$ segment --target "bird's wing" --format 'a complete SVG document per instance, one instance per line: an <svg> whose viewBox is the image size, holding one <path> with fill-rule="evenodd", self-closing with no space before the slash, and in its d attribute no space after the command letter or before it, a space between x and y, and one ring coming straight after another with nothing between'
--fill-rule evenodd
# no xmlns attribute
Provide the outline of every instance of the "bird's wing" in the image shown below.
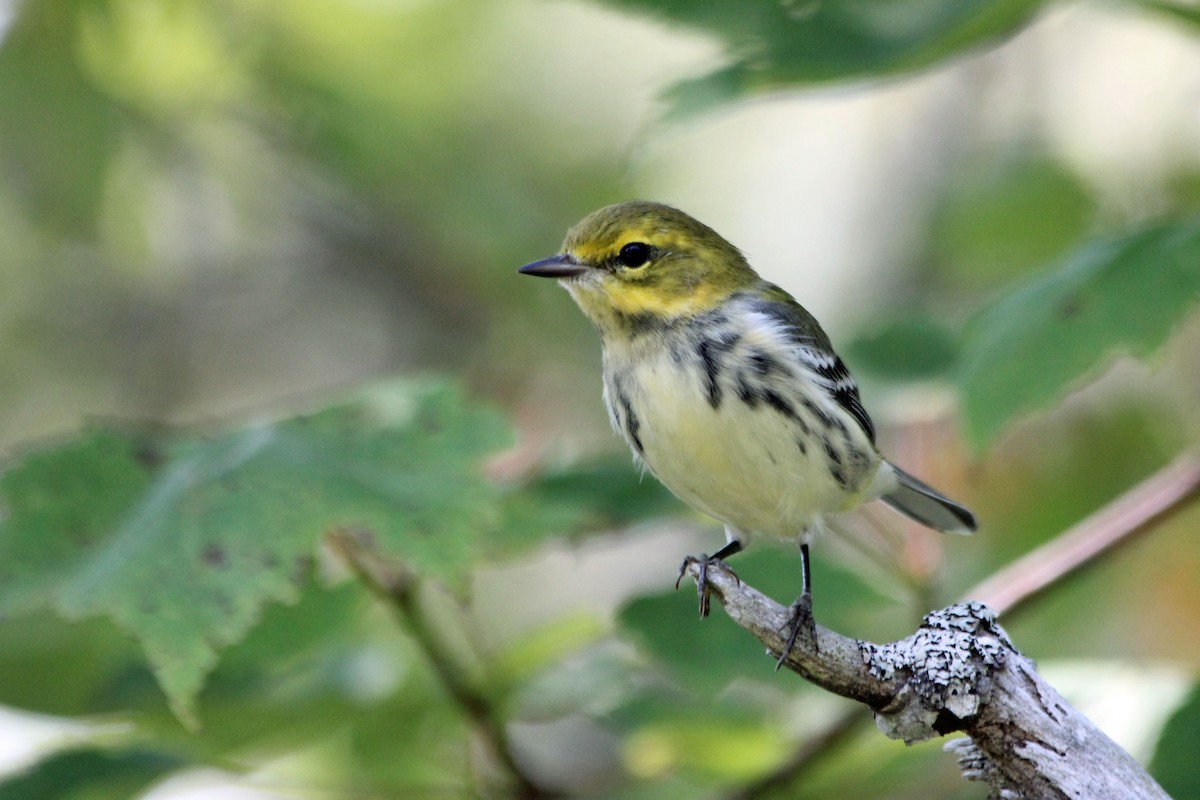
<svg viewBox="0 0 1200 800"><path fill-rule="evenodd" d="M778 323L792 345L796 356L813 376L827 391L836 404L856 421L873 445L875 441L874 425L862 403L856 382L842 360L833 349L830 340L814 317L781 288L770 285L754 304L754 310Z"/></svg>

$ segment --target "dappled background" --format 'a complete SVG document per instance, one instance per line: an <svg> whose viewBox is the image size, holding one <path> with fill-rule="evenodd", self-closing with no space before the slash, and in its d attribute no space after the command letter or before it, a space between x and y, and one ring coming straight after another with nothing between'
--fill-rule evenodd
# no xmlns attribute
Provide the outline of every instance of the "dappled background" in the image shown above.
<svg viewBox="0 0 1200 800"><path fill-rule="evenodd" d="M541 533L476 547L452 569L415 559L438 580L424 589L434 619L454 618L448 652L494 701L521 765L544 787L626 797L769 796L773 775L790 797L982 797L935 743L909 749L845 720L850 707L771 669L758 646L717 615L700 625L690 592L669 592L679 557L720 543L719 529L638 480L604 418L596 336L561 289L514 274L517 266L555 252L568 226L599 205L637 197L675 204L719 230L821 319L857 376L894 460L974 507L983 524L976 538L944 540L877 508L842 522L843 536L816 543L817 619L848 634L885 641L1196 446L1200 428L1200 323L1194 311L1200 248L1200 53L1196 11L1157 3L819 3L521 2L13 0L0 4L0 440L13 458L111 419L155 421L213 434L335 405L395 376L456 382L471 400L502 410L516 435L478 434L488 480L508 489L542 481L506 519ZM0 700L15 708L93 721L103 712L102 749L81 729L49 726L45 745L13 749L13 770L66 743L112 797L187 790L157 782L206 764L272 798L318 787L327 796L401 796L505 784L415 645L345 574L319 562L305 585L233 634L209 685L164 698L121 615L64 600L0 602L0 666ZM1200 703L1185 704L1200 661L1200 513L1192 506L1003 619L1014 639L1072 699L1146 763L1175 710L1173 744L1195 754ZM739 575L785 602L798 588L798 556L767 544L738 559ZM280 685L274 662L286 662L295 714L245 721L246 685ZM68 797L77 763L51 760L0 789L0 797L31 797L29 780ZM1166 749L1155 773L1179 798L1200 790ZM1134 250L1123 267L1073 293L1072 275ZM443 409L465 400L437 389L420 396ZM551 501L576 509L531 521Z"/></svg>

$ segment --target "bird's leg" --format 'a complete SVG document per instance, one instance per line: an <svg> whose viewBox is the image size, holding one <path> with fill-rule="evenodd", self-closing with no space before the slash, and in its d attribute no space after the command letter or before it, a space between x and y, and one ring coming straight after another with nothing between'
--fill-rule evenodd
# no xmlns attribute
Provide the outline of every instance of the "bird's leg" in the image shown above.
<svg viewBox="0 0 1200 800"><path fill-rule="evenodd" d="M709 610L709 591L707 579L708 566L711 562L724 559L739 552L744 548L740 539L731 538L728 543L713 555L687 556L681 565L678 578L675 585L677 589L690 564L695 563L699 564L699 573L696 580L699 599L699 611L701 619L707 617Z"/></svg>
<svg viewBox="0 0 1200 800"><path fill-rule="evenodd" d="M792 650L802 630L807 640L812 643L814 652L819 650L817 641L815 621L813 616L810 563L807 543L802 543L800 547L802 568L802 592L790 607L790 617L785 629L788 633L788 637L776 665L776 671L780 668Z"/></svg>

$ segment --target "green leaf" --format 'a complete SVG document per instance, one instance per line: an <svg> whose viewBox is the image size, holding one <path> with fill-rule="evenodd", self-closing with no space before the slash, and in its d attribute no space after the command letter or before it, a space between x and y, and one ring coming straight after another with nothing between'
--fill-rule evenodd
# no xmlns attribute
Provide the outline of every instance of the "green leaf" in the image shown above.
<svg viewBox="0 0 1200 800"><path fill-rule="evenodd" d="M509 441L507 426L496 412L473 408L453 388L432 384L398 384L377 390L357 402L314 414L200 439L167 432L92 428L74 441L29 455L0 479L0 494L9 514L0 527L0 615L52 608L71 620L104 614L139 640L177 715L190 723L192 701L221 649L241 639L271 601L295 601L318 541L333 527L369 531L382 553L394 555L425 574L451 579L461 576L478 552L478 539L499 520L498 493L477 471L478 458Z"/></svg>
<svg viewBox="0 0 1200 800"><path fill-rule="evenodd" d="M646 475L625 455L536 473L528 481L509 492L505 499L503 521L488 539L489 551L498 555L508 555L542 541L549 536L573 536L598 530L617 528L637 521L681 512L684 507L656 480Z"/></svg>
<svg viewBox="0 0 1200 800"><path fill-rule="evenodd" d="M579 714L605 718L608 724L613 724L612 711L637 691L643 671L629 656L627 648L613 639L570 654L536 672L532 672L506 689L505 707L511 709L508 716L527 722L550 722Z"/></svg>
<svg viewBox="0 0 1200 800"><path fill-rule="evenodd" d="M1176 712L1163 728L1156 751L1150 765L1149 771L1169 795L1177 798L1200 797L1200 772L1196 767L1196 755L1200 750L1200 686L1196 686L1186 701Z"/></svg>
<svg viewBox="0 0 1200 800"><path fill-rule="evenodd" d="M771 681L773 666L763 647L719 611L703 621L698 619L694 591L670 592L637 598L623 607L619 615L620 626L629 634L642 651L652 656L673 675L704 696L713 696L737 676L752 676Z"/></svg>
<svg viewBox="0 0 1200 800"><path fill-rule="evenodd" d="M68 235L92 234L109 165L120 144L120 114L116 106L94 86L79 62L76 18L80 5L72 0L51 0L44 2L21 4L0 49L0 142L0 170L6 189L11 189L27 207L29 216Z"/></svg>
<svg viewBox="0 0 1200 800"><path fill-rule="evenodd" d="M714 713L702 718L679 720L663 719L643 726L626 739L623 749L624 760L629 770L640 777L657 777L674 769L713 777L719 780L743 782L757 778L781 765L793 745L779 727L765 724L761 720L741 721L720 718Z"/></svg>
<svg viewBox="0 0 1200 800"><path fill-rule="evenodd" d="M727 43L731 63L706 76L679 84L671 96L675 116L707 110L719 103L756 92L789 86L915 70L1013 33L1044 4L1041 0L903 0L885 3L854 0L814 3L797 0L755 0L731 4L722 0L608 0L613 5L645 12L684 26L713 34Z"/></svg>
<svg viewBox="0 0 1200 800"><path fill-rule="evenodd" d="M1096 203L1082 179L1064 165L1035 152L1020 152L995 159L971 158L951 175L931 230L933 259L950 273L957 284L973 288L1001 286L1063 256L1087 234L1095 216Z"/></svg>
<svg viewBox="0 0 1200 800"><path fill-rule="evenodd" d="M108 620L98 618L82 622L67 622L48 610L37 614L0 620L0 703L47 714L78 716L127 711L146 704L137 702L149 696L162 708L162 696L138 648Z"/></svg>
<svg viewBox="0 0 1200 800"><path fill-rule="evenodd" d="M914 380L933 377L947 373L955 366L957 355L957 343L951 332L943 325L931 317L914 315L893 320L871 329L851 342L846 352L848 360L854 367L885 378Z"/></svg>
<svg viewBox="0 0 1200 800"><path fill-rule="evenodd" d="M1140 0L1139 5L1166 15L1178 21L1194 26L1200 27L1200 8L1193 4L1174 2L1168 2L1164 0Z"/></svg>
<svg viewBox="0 0 1200 800"><path fill-rule="evenodd" d="M1050 404L1064 389L1120 351L1144 357L1162 343L1177 323L1193 310L1200 295L1200 219L1165 224L1125 236L1096 240L1075 251L1048 273L1024 283L978 314L969 324L964 336L961 381L969 438L977 448L989 444L1015 417Z"/></svg>
<svg viewBox="0 0 1200 800"><path fill-rule="evenodd" d="M516 686L549 667L561 661L568 654L576 652L593 643L606 633L606 626L594 613L576 612L556 619L524 635L501 652L493 655L489 669L489 683L495 686L509 687Z"/></svg>
<svg viewBox="0 0 1200 800"><path fill-rule="evenodd" d="M185 765L177 759L153 752L109 752L94 750L76 750L53 755L28 770L0 783L0 800L100 800L119 797L135 797L166 774Z"/></svg>

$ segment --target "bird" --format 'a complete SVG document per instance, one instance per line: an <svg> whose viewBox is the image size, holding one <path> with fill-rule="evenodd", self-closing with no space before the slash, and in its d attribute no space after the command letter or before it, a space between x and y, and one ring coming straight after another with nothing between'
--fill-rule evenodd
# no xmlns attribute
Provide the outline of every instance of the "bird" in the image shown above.
<svg viewBox="0 0 1200 800"><path fill-rule="evenodd" d="M558 280L598 331L602 348L603 398L612 427L627 443L635 460L685 503L725 525L726 543L712 555L688 556L679 572L698 561L697 587L702 618L708 611L707 567L745 550L755 533L798 543L801 557L801 592L791 606L785 631L787 638L775 668L785 661L802 632L816 648L809 545L828 517L878 499L922 525L943 532L972 533L978 528L973 513L883 457L876 445L876 429L861 400L858 385L817 320L786 291L758 276L741 251L711 228L672 206L646 201L629 201L594 210L569 230L558 253L520 267L519 274Z"/></svg>

